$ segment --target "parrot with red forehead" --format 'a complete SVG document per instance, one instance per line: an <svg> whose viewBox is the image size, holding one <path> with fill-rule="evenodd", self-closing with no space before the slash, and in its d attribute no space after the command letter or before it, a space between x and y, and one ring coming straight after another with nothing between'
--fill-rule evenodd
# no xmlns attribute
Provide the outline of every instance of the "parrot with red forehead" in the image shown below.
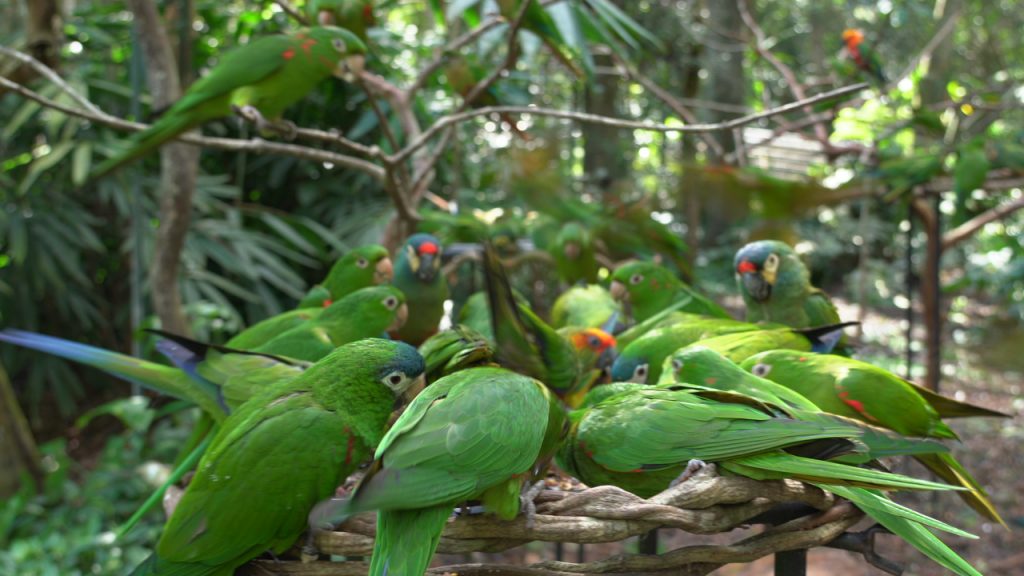
<svg viewBox="0 0 1024 576"><path fill-rule="evenodd" d="M225 54L211 72L199 80L150 127L132 136L130 149L103 162L90 175L90 179L97 179L153 151L166 142L208 121L229 116L234 112L256 121L262 130L287 131L287 125L279 121L284 110L300 100L321 82L334 75L347 80L353 79L362 70L366 46L357 36L345 29L333 27L313 27L288 35L274 35L263 37Z"/></svg>
<svg viewBox="0 0 1024 576"><path fill-rule="evenodd" d="M769 322L783 324L795 328L804 328L838 324L840 320L836 307L825 293L810 284L810 272L793 249L786 243L774 240L762 240L747 244L737 252L733 263L739 288L746 306L746 321L751 322Z"/></svg>
<svg viewBox="0 0 1024 576"><path fill-rule="evenodd" d="M418 346L438 331L440 321L444 314L444 303L449 297L449 288L441 270L442 246L438 238L430 234L418 233L409 237L396 256L393 284L405 294L409 312L409 319L401 328L391 333L392 337Z"/></svg>
<svg viewBox="0 0 1024 576"><path fill-rule="evenodd" d="M887 82L880 60L875 52L864 43L864 33L858 29L845 29L842 34L843 47L841 52L841 56L850 60L862 74L866 76L867 80L875 84L883 85Z"/></svg>

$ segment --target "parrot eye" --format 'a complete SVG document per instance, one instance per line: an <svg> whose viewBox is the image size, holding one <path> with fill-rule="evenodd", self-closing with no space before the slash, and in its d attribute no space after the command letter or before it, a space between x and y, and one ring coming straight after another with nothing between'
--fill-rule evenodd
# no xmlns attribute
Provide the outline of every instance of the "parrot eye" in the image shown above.
<svg viewBox="0 0 1024 576"><path fill-rule="evenodd" d="M601 344L601 341L595 336L591 336L588 338L589 346L592 348L599 348Z"/></svg>
<svg viewBox="0 0 1024 576"><path fill-rule="evenodd" d="M339 52L343 53L347 51L347 46L344 40L339 38L337 38L332 40L332 45L335 50Z"/></svg>
<svg viewBox="0 0 1024 576"><path fill-rule="evenodd" d="M398 305L398 299L394 296L389 296L383 300L383 304L386 308L390 310L394 310Z"/></svg>
<svg viewBox="0 0 1024 576"><path fill-rule="evenodd" d="M770 273L775 272L778 267L779 263L779 258L774 252L767 257L765 261L764 266L765 271Z"/></svg>
<svg viewBox="0 0 1024 576"><path fill-rule="evenodd" d="M636 367L634 371L633 376L630 381L638 383L646 383L647 379L648 371L648 364L641 364Z"/></svg>
<svg viewBox="0 0 1024 576"><path fill-rule="evenodd" d="M409 377L403 371L396 370L386 375L381 381L386 386L393 391L398 392L402 392L407 388L410 381Z"/></svg>
<svg viewBox="0 0 1024 576"><path fill-rule="evenodd" d="M357 259L356 264L359 268L366 268L368 265L368 261L364 258L359 258Z"/></svg>
<svg viewBox="0 0 1024 576"><path fill-rule="evenodd" d="M751 372L756 376L761 377L765 377L771 372L772 366L768 364L764 363L758 363L752 367Z"/></svg>
<svg viewBox="0 0 1024 576"><path fill-rule="evenodd" d="M684 367L684 363L681 359L673 358L671 364L674 371L678 371L682 369Z"/></svg>
<svg viewBox="0 0 1024 576"><path fill-rule="evenodd" d="M629 280L631 284L635 285L641 283L645 277L641 274L635 274L631 276Z"/></svg>

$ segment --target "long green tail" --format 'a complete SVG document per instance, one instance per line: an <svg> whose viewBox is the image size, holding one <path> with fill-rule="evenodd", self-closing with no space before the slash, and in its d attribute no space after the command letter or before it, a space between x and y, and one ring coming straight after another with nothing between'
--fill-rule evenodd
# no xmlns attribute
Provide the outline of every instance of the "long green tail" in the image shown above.
<svg viewBox="0 0 1024 576"><path fill-rule="evenodd" d="M227 414L217 401L217 390L210 384L207 388L179 369L91 346L54 337L13 329L0 330L0 340L90 366L127 381L135 383L168 395L194 402L218 421L222 421Z"/></svg>
<svg viewBox="0 0 1024 576"><path fill-rule="evenodd" d="M130 140L132 147L123 153L108 159L100 164L89 176L88 180L93 181L103 177L124 165L148 154L169 140L195 127L203 122L204 118L197 118L193 115L178 113L171 110L149 128L134 135Z"/></svg>
<svg viewBox="0 0 1024 576"><path fill-rule="evenodd" d="M381 511L377 517L377 534L368 576L422 576L428 567L436 549L445 524L452 511L451 506L439 506L430 508L411 510Z"/></svg>
<svg viewBox="0 0 1024 576"><path fill-rule="evenodd" d="M902 538L921 552L939 564L960 576L982 576L978 571L929 531L926 525L967 537L973 536L936 520L897 504L878 492L870 490L824 484L815 484L819 487L849 500L868 515L896 535Z"/></svg>
<svg viewBox="0 0 1024 576"><path fill-rule="evenodd" d="M986 491L960 463L951 454L945 453L923 454L915 456L917 460L940 478L950 484L967 488L967 491L963 491L958 494L968 505L982 516L999 523L1005 527L1006 523L999 514Z"/></svg>

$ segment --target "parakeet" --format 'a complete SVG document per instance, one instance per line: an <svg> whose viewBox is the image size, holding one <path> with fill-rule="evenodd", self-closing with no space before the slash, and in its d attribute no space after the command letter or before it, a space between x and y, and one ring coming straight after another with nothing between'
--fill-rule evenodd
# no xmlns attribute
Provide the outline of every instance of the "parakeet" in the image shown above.
<svg viewBox="0 0 1024 576"><path fill-rule="evenodd" d="M944 423L941 418L982 416L1007 417L1006 414L950 399L913 384L888 371L865 362L839 356L807 353L788 350L778 350L761 353L748 358L740 365L755 375L770 380L799 393L827 412L843 415L909 435L949 439L957 439L955 432ZM958 494L974 509L983 516L1005 525L984 489L951 454L936 454L916 457L920 462L945 481L969 489Z"/></svg>
<svg viewBox="0 0 1024 576"><path fill-rule="evenodd" d="M613 484L646 498L664 490L692 466L714 461L723 472L759 479L793 479L807 482L848 499L875 519L937 562L960 575L980 576L977 571L940 541L925 526L941 529L963 536L971 535L890 501L880 490L901 489L947 489L945 485L827 460L856 450L860 429L842 419L806 421L778 415L750 397L716 391L704 398L701 392L686 391L680 386L628 390L570 414L570 433L558 455L558 465L589 485Z"/></svg>
<svg viewBox="0 0 1024 576"><path fill-rule="evenodd" d="M596 258L595 237L581 222L572 221L562 225L550 250L551 255L555 259L556 267L559 277L570 285L579 282L593 283L597 281L600 266Z"/></svg>
<svg viewBox="0 0 1024 576"><path fill-rule="evenodd" d="M571 326L594 328L600 327L608 332L612 332L619 318L621 308L605 287L595 284L590 284L582 286L573 286L561 294L554 302L551 312L551 325L555 328ZM613 325L608 324L611 319Z"/></svg>
<svg viewBox="0 0 1024 576"><path fill-rule="evenodd" d="M404 343L367 338L339 348L295 379L272 386L249 401L227 418L197 466L196 473L167 524L152 557L139 566L132 575L230 576L238 566L266 551L280 554L287 550L306 527L308 513L316 503L332 495L339 484L376 448L395 403L404 395L415 393L422 381L424 362L415 349Z"/></svg>
<svg viewBox="0 0 1024 576"><path fill-rule="evenodd" d="M426 365L426 377L428 384L441 377L466 368L485 364L491 361L494 354L492 346L483 335L467 326L459 324L450 329L439 332L429 338L419 347L419 351L424 358Z"/></svg>
<svg viewBox="0 0 1024 576"><path fill-rule="evenodd" d="M376 25L376 20L373 9L373 0L310 0L307 4L307 11L311 20L322 26L335 26L348 30L365 42L367 39L367 29Z"/></svg>
<svg viewBox="0 0 1024 576"><path fill-rule="evenodd" d="M385 247L375 244L356 247L334 263L324 281L319 285L315 285L296 308L324 307L358 289L371 286L389 283L393 277L393 266Z"/></svg>
<svg viewBox="0 0 1024 576"><path fill-rule="evenodd" d="M850 59L861 73L873 84L882 85L886 84L886 77L879 57L871 48L864 43L864 33L858 29L845 29L841 35L843 47L843 56Z"/></svg>
<svg viewBox="0 0 1024 576"><path fill-rule="evenodd" d="M612 275L611 293L618 300L626 300L631 307L634 320L640 322L650 317L679 300L689 300L678 309L684 312L723 318L732 318L725 310L707 298L699 294L680 280L668 269L650 262L634 262L618 267Z"/></svg>
<svg viewBox="0 0 1024 576"><path fill-rule="evenodd" d="M442 247L438 239L432 235L420 233L410 236L396 257L395 272L393 284L405 294L410 312L409 320L398 330L390 331L392 337L417 346L438 331L440 321L444 314L444 303L449 297L449 288L446 280L440 272L442 252Z"/></svg>
<svg viewBox="0 0 1024 576"><path fill-rule="evenodd" d="M699 345L712 349L734 362L738 363L755 354L770 350L785 349L824 353L831 352L842 339L842 329L856 323L841 323L822 327L802 329L772 328L757 331L739 332L717 336L699 341Z"/></svg>
<svg viewBox="0 0 1024 576"><path fill-rule="evenodd" d="M364 338L381 336L400 328L407 320L409 313L403 293L394 286L385 285L360 289L330 305L313 318L278 335L253 349L255 351L315 362L343 344Z"/></svg>
<svg viewBox="0 0 1024 576"><path fill-rule="evenodd" d="M319 506L309 520L314 527L363 511L378 510L377 534L369 570L371 576L418 576L424 573L437 546L443 528L454 507L470 500L481 500L485 509L504 519L512 519L520 512L520 495L524 482L540 475L563 438L567 424L560 402L538 381L501 368L483 367L458 371L431 384L411 403L378 446L373 466L350 498Z"/></svg>
<svg viewBox="0 0 1024 576"><path fill-rule="evenodd" d="M752 322L774 322L797 328L828 325L840 322L838 311L825 293L811 285L809 271L794 250L784 242L772 240L763 240L747 244L736 253L734 264L737 282L746 306L746 320Z"/></svg>
<svg viewBox="0 0 1024 576"><path fill-rule="evenodd" d="M89 179L97 179L127 163L149 153L167 141L210 120L228 116L236 109L249 116L277 121L285 109L303 98L322 81L333 75L350 80L362 70L365 46L361 40L349 31L333 27L313 27L288 35L277 35L262 37L225 54L211 72L199 80L150 127L132 136L130 149L99 164Z"/></svg>

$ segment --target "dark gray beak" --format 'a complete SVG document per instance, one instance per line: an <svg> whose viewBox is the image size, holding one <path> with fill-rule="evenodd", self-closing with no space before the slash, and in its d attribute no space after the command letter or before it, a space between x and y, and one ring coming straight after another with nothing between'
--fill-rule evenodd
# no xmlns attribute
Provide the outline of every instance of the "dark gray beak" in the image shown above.
<svg viewBox="0 0 1024 576"><path fill-rule="evenodd" d="M433 281L437 271L434 266L434 260L437 256L433 254L421 254L420 256L419 267L416 272L416 276L420 281L429 283Z"/></svg>
<svg viewBox="0 0 1024 576"><path fill-rule="evenodd" d="M755 301L764 302L770 299L772 287L763 277L759 272L745 272L742 276L742 281L745 289Z"/></svg>

